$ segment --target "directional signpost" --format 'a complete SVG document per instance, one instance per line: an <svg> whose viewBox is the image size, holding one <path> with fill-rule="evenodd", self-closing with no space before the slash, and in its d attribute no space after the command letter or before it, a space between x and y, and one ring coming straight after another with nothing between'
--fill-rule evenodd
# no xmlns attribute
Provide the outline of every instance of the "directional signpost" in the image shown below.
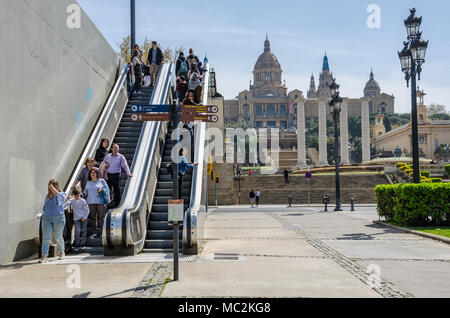
<svg viewBox="0 0 450 318"><path fill-rule="evenodd" d="M181 118L182 121L185 122L193 122L198 121L205 122L214 123L218 121L218 116L216 115L210 115L196 114L182 113Z"/></svg>
<svg viewBox="0 0 450 318"><path fill-rule="evenodd" d="M131 105L131 110L133 113L131 116L131 120L134 122L157 121L169 121L169 105L156 105L136 104Z"/></svg>
<svg viewBox="0 0 450 318"><path fill-rule="evenodd" d="M174 268L174 281L178 281L179 273L179 232L179 224L183 222L184 217L184 200L168 200L168 222L173 225L173 236Z"/></svg>

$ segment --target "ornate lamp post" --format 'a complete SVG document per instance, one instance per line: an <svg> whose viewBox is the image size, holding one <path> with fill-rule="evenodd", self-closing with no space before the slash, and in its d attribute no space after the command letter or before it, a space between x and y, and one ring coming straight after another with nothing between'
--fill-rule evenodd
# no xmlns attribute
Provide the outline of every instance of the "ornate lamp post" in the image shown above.
<svg viewBox="0 0 450 318"><path fill-rule="evenodd" d="M405 21L405 25L407 32L407 41L404 42L404 47L402 51L398 53L400 59L402 71L405 73L405 78L409 88L409 80L411 80L412 102L411 122L412 124L412 145L413 167L413 183L420 183L419 153L418 132L417 103L417 93L416 74L418 78L420 82L420 76L425 59L426 52L428 45L428 41L424 41L421 36L420 28L422 21L422 17L418 17L415 15L416 9L414 8L410 10L410 16Z"/></svg>
<svg viewBox="0 0 450 318"><path fill-rule="evenodd" d="M339 115L341 111L341 104L343 100L339 95L339 86L334 79L332 84L330 86L331 93L332 99L329 104L331 113L333 117L334 121L334 127L335 149L335 155L334 153L335 161L335 167L336 201L336 206L334 211L343 211L341 207L340 188L340 174L339 167L340 163L339 150L338 131L338 127Z"/></svg>

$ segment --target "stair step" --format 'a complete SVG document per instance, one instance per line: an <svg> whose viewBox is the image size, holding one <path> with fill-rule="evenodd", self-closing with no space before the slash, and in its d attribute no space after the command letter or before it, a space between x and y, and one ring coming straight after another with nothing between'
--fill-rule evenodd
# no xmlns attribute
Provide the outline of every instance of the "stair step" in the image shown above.
<svg viewBox="0 0 450 318"><path fill-rule="evenodd" d="M145 248L147 249L151 249L155 248L160 249L169 249L173 248L173 240L146 240L145 243ZM182 248L182 244L181 239L179 243L179 247L180 249Z"/></svg>
<svg viewBox="0 0 450 318"><path fill-rule="evenodd" d="M150 220L148 228L149 231L169 230L173 230L173 226L168 223L166 217L166 220L162 221L155 221ZM179 226L182 231L183 226L181 223Z"/></svg>
<svg viewBox="0 0 450 318"><path fill-rule="evenodd" d="M173 240L173 229L169 230L159 230L147 231L146 239L151 240ZM179 237L181 241L183 236L183 231L179 231Z"/></svg>

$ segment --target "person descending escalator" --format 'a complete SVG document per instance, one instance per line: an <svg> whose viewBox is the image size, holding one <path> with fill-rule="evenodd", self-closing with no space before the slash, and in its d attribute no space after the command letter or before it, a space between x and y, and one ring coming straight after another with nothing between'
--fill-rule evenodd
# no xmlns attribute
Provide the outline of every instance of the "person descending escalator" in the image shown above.
<svg viewBox="0 0 450 318"><path fill-rule="evenodd" d="M178 190L179 198L183 197L182 196L182 188L183 176L184 176L186 172L186 168L191 168L199 164L196 162L192 164L189 164L185 156L186 156L186 150L187 149L183 148L179 150L178 174Z"/></svg>
<svg viewBox="0 0 450 318"><path fill-rule="evenodd" d="M100 177L98 170L92 169L89 175L89 180L83 193L83 197L87 199L88 206L90 211L89 216L91 226L91 238L94 238L100 235L103 227L103 223L106 212L106 208L104 199L104 195L109 195L109 188L105 180Z"/></svg>
<svg viewBox="0 0 450 318"><path fill-rule="evenodd" d="M69 201L64 204L64 209L72 205L73 219L75 227L75 252L78 252L80 247L84 251L86 242L87 232L87 223L90 212L89 206L85 200L81 197L81 192L77 189L72 190L73 197L68 197ZM81 234L81 239L79 238Z"/></svg>
<svg viewBox="0 0 450 318"><path fill-rule="evenodd" d="M186 92L188 91L188 84L184 75L182 75L177 78L177 83L176 90L178 97L179 102L182 103L186 96Z"/></svg>
<svg viewBox="0 0 450 318"><path fill-rule="evenodd" d="M104 159L108 153L108 148L110 144L110 141L106 138L102 138L101 141L99 148L96 151L95 157L95 161L98 163L97 166L100 170L101 176L103 176L103 179L108 180L106 170L106 164L102 161L104 161Z"/></svg>
<svg viewBox="0 0 450 318"><path fill-rule="evenodd" d="M81 192L83 192L88 181L90 171L94 169L100 170L99 169L95 167L96 163L94 159L92 158L87 158L85 162L85 166L81 171L71 188L72 190L78 186L79 182L81 187ZM103 178L103 173L100 171L100 177Z"/></svg>
<svg viewBox="0 0 450 318"><path fill-rule="evenodd" d="M112 192L114 188L114 203L109 208L115 208L120 204L121 198L120 188L121 182L121 169L124 169L127 174L127 176L131 178L133 176L130 171L128 164L124 156L118 152L120 149L118 144L112 144L112 153L106 155L104 161L106 164L108 179L107 183L111 192Z"/></svg>
<svg viewBox="0 0 450 318"><path fill-rule="evenodd" d="M187 58L189 69L191 72L193 69L193 65L195 64L199 65L197 64L200 62L199 58L195 55L193 50L191 47L189 50L189 54Z"/></svg>
<svg viewBox="0 0 450 318"><path fill-rule="evenodd" d="M182 105L197 105L199 104L195 102L195 98L194 93L192 90L189 90L186 96L182 102Z"/></svg>
<svg viewBox="0 0 450 318"><path fill-rule="evenodd" d="M141 85L144 74L143 65L141 61L141 54L139 50L135 50L132 56L132 60L133 72L135 80L134 85L132 89L132 93L141 94Z"/></svg>
<svg viewBox="0 0 450 318"><path fill-rule="evenodd" d="M156 41L152 41L152 48L150 49L148 54L147 65L150 65L151 82L151 86L155 86L157 76L161 63L164 63L164 58L161 49L157 46L157 42Z"/></svg>
<svg viewBox="0 0 450 318"><path fill-rule="evenodd" d="M185 80L188 76L189 66L187 61L185 57L183 52L180 52L176 64L176 76L180 77L183 76L184 76Z"/></svg>
<svg viewBox="0 0 450 318"><path fill-rule="evenodd" d="M188 87L189 90L194 92L194 100L196 104L201 104L202 100L202 82L203 76L201 76L198 69L197 64L193 64L193 68L190 72Z"/></svg>

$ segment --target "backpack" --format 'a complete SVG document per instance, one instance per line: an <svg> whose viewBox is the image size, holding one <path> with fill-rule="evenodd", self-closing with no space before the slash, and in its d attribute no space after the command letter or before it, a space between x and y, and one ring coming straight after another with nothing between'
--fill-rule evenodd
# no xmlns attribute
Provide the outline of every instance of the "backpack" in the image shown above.
<svg viewBox="0 0 450 318"><path fill-rule="evenodd" d="M189 72L188 71L188 66L185 59L183 62L180 58L180 67L179 71L177 75L185 73Z"/></svg>

